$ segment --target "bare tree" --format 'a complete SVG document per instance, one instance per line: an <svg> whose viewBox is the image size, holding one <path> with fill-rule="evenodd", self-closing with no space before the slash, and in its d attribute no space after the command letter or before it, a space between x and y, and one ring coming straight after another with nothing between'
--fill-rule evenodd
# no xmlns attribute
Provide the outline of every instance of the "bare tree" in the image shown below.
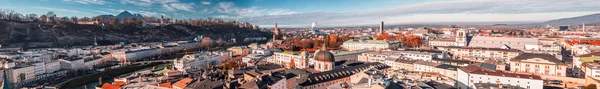
<svg viewBox="0 0 600 89"><path fill-rule="evenodd" d="M72 17L71 18L71 22L75 23L76 25L78 21L78 18L75 16L74 16Z"/></svg>
<svg viewBox="0 0 600 89"><path fill-rule="evenodd" d="M48 21L46 22L57 22L55 21L56 19L56 14L53 12L51 11L46 14L47 18Z"/></svg>
<svg viewBox="0 0 600 89"><path fill-rule="evenodd" d="M201 44L201 47L205 48L209 48L213 46L215 43L210 37L204 37Z"/></svg>
<svg viewBox="0 0 600 89"><path fill-rule="evenodd" d="M41 15L40 18L40 22L45 23L49 20L47 20L47 15Z"/></svg>
<svg viewBox="0 0 600 89"><path fill-rule="evenodd" d="M38 20L38 18L37 14L27 14L25 18L28 20L34 21Z"/></svg>
<svg viewBox="0 0 600 89"><path fill-rule="evenodd" d="M4 9L0 9L0 19L5 19L6 13Z"/></svg>
<svg viewBox="0 0 600 89"><path fill-rule="evenodd" d="M87 17L83 17L83 18L79 20L81 21L91 21L91 19Z"/></svg>

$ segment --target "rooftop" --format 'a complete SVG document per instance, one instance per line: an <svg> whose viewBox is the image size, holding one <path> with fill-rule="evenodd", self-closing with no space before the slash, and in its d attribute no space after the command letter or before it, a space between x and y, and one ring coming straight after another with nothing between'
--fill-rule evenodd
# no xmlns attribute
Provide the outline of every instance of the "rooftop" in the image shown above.
<svg viewBox="0 0 600 89"><path fill-rule="evenodd" d="M352 75L362 71L365 70L369 69L370 67L379 68L385 68L390 67L386 65L378 62L373 62L375 63L369 63L357 66L353 66L339 69L311 74L307 76L306 81L303 82L298 84L298 85L303 86L307 86L320 83L334 80L351 76Z"/></svg>
<svg viewBox="0 0 600 89"><path fill-rule="evenodd" d="M430 62L418 60L419 61L414 62L414 64L424 65L429 66L435 67L441 65L441 64Z"/></svg>
<svg viewBox="0 0 600 89"><path fill-rule="evenodd" d="M345 41L344 44L349 43L353 43L368 44L389 44L398 42L400 41L395 41L379 40L347 40L349 41Z"/></svg>
<svg viewBox="0 0 600 89"><path fill-rule="evenodd" d="M531 75L521 74L511 73L500 71L498 71L487 69L473 65L468 65L470 66L467 66L460 68L459 69L467 73L472 74L486 75L491 76L508 77L516 78L531 79L538 80L542 80L540 76L535 75Z"/></svg>
<svg viewBox="0 0 600 89"><path fill-rule="evenodd" d="M500 51L515 52L521 52L521 50L515 49L508 49L498 48L494 48L478 47L468 47L452 46L444 46L439 48L449 48L462 49L466 49L479 50L483 50L496 51Z"/></svg>
<svg viewBox="0 0 600 89"><path fill-rule="evenodd" d="M545 63L541 61L543 60L547 60L545 61L551 62L555 64L566 64L554 56L549 54L532 53L524 53L511 59L510 61L527 62L528 62Z"/></svg>

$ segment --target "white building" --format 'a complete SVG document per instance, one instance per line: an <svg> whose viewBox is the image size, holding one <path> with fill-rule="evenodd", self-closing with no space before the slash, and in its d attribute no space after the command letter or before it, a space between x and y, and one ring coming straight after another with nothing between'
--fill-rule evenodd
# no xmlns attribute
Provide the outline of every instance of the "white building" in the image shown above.
<svg viewBox="0 0 600 89"><path fill-rule="evenodd" d="M289 65L291 61L294 61L295 67L298 68L305 68L309 67L309 61L311 61L309 57L311 55L307 52L303 52L299 53L295 52L280 52L282 53L276 52L273 59L268 59L267 62L268 62L281 65Z"/></svg>
<svg viewBox="0 0 600 89"><path fill-rule="evenodd" d="M426 51L406 50L403 50L399 51L391 51L373 52L369 52L363 53L363 54L358 56L358 61L367 62L378 62L385 63L385 59L388 58L393 58L406 57L414 60L418 60L429 61L436 58L446 58L443 56L447 56L442 52L436 51Z"/></svg>
<svg viewBox="0 0 600 89"><path fill-rule="evenodd" d="M56 61L48 61L44 62L38 62L32 63L35 69L35 79L38 80L48 78L46 77L56 76L57 71L59 71L61 67L60 62ZM65 70L63 74L67 72Z"/></svg>
<svg viewBox="0 0 600 89"><path fill-rule="evenodd" d="M592 63L584 63L582 64L583 73L585 73L585 76L595 77L596 78L600 78L600 63L594 62L590 62Z"/></svg>
<svg viewBox="0 0 600 89"><path fill-rule="evenodd" d="M16 66L11 68L7 70L7 75L9 79L10 82L17 85L30 83L31 82L34 80L35 80L35 66L30 65L26 64L17 64Z"/></svg>
<svg viewBox="0 0 600 89"><path fill-rule="evenodd" d="M453 39L433 39L427 41L428 45L433 46L467 46L467 38L468 34L466 29L460 29L456 31L456 37Z"/></svg>
<svg viewBox="0 0 600 89"><path fill-rule="evenodd" d="M414 62L414 71L425 72L437 72L435 71L437 66L442 65L440 64L431 62L423 61L418 61Z"/></svg>
<svg viewBox="0 0 600 89"><path fill-rule="evenodd" d="M475 84L478 83L485 83L504 84L514 86L516 86L528 89L543 89L543 81L540 76L534 75L519 74L503 72L504 71L497 71L483 68L473 65L468 65L470 66L463 67L458 69L458 80L456 86L459 89L476 89Z"/></svg>
<svg viewBox="0 0 600 89"><path fill-rule="evenodd" d="M270 56L268 55L273 55L273 52L271 50L265 49L254 49L250 51L253 51L249 54L258 54L265 55Z"/></svg>
<svg viewBox="0 0 600 89"><path fill-rule="evenodd" d="M214 66L220 64L222 59L223 55L210 53L208 52L203 52L199 53L186 55L184 57L180 59L176 59L174 62L174 67L179 71L184 71L188 69L196 68L205 67L208 65L210 65Z"/></svg>
<svg viewBox="0 0 600 89"><path fill-rule="evenodd" d="M400 41L396 41L378 40L347 40L349 41L345 41L342 46L344 49L349 51L360 50L364 49L371 50L381 50L390 49L394 50L398 48L399 47L401 42Z"/></svg>
<svg viewBox="0 0 600 89"><path fill-rule="evenodd" d="M340 61L344 60L351 61L356 61L358 60L358 56L361 55L363 54L361 53L371 52L371 50L355 50L353 51L337 51L331 52L334 54L335 60L336 61Z"/></svg>
<svg viewBox="0 0 600 89"><path fill-rule="evenodd" d="M89 59L85 59L84 62L84 68L87 69L92 69L100 64L102 60L99 58L91 58Z"/></svg>
<svg viewBox="0 0 600 89"><path fill-rule="evenodd" d="M62 69L73 70L79 70L84 68L84 60L82 59L59 59L60 63Z"/></svg>

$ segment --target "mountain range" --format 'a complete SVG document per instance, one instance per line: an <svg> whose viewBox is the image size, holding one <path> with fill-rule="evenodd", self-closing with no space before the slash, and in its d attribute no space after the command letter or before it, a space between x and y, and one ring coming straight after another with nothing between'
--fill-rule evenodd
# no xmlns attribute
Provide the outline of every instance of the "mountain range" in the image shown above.
<svg viewBox="0 0 600 89"><path fill-rule="evenodd" d="M133 14L128 11L124 11L120 13L116 16L115 16L111 14L105 15L100 15L95 17L98 17L103 18L101 17L110 18L121 18L119 19L128 18L136 18L140 19L144 18L144 16L140 14Z"/></svg>
<svg viewBox="0 0 600 89"><path fill-rule="evenodd" d="M581 16L567 18L563 18L559 19L551 20L539 23L534 23L528 25L531 25L539 26L552 25L580 25L584 23L587 24L600 24L600 13L595 13L597 14L593 14Z"/></svg>

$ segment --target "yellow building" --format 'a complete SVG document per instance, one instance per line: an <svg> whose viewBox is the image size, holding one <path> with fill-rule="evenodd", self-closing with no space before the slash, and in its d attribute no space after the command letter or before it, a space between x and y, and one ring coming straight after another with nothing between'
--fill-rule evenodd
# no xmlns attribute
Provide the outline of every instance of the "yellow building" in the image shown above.
<svg viewBox="0 0 600 89"><path fill-rule="evenodd" d="M562 77L566 76L566 70L568 65L563 62L555 57L549 54L526 53L525 53L511 59L511 70L512 72L523 73L529 73L537 75L558 76L562 76Z"/></svg>

